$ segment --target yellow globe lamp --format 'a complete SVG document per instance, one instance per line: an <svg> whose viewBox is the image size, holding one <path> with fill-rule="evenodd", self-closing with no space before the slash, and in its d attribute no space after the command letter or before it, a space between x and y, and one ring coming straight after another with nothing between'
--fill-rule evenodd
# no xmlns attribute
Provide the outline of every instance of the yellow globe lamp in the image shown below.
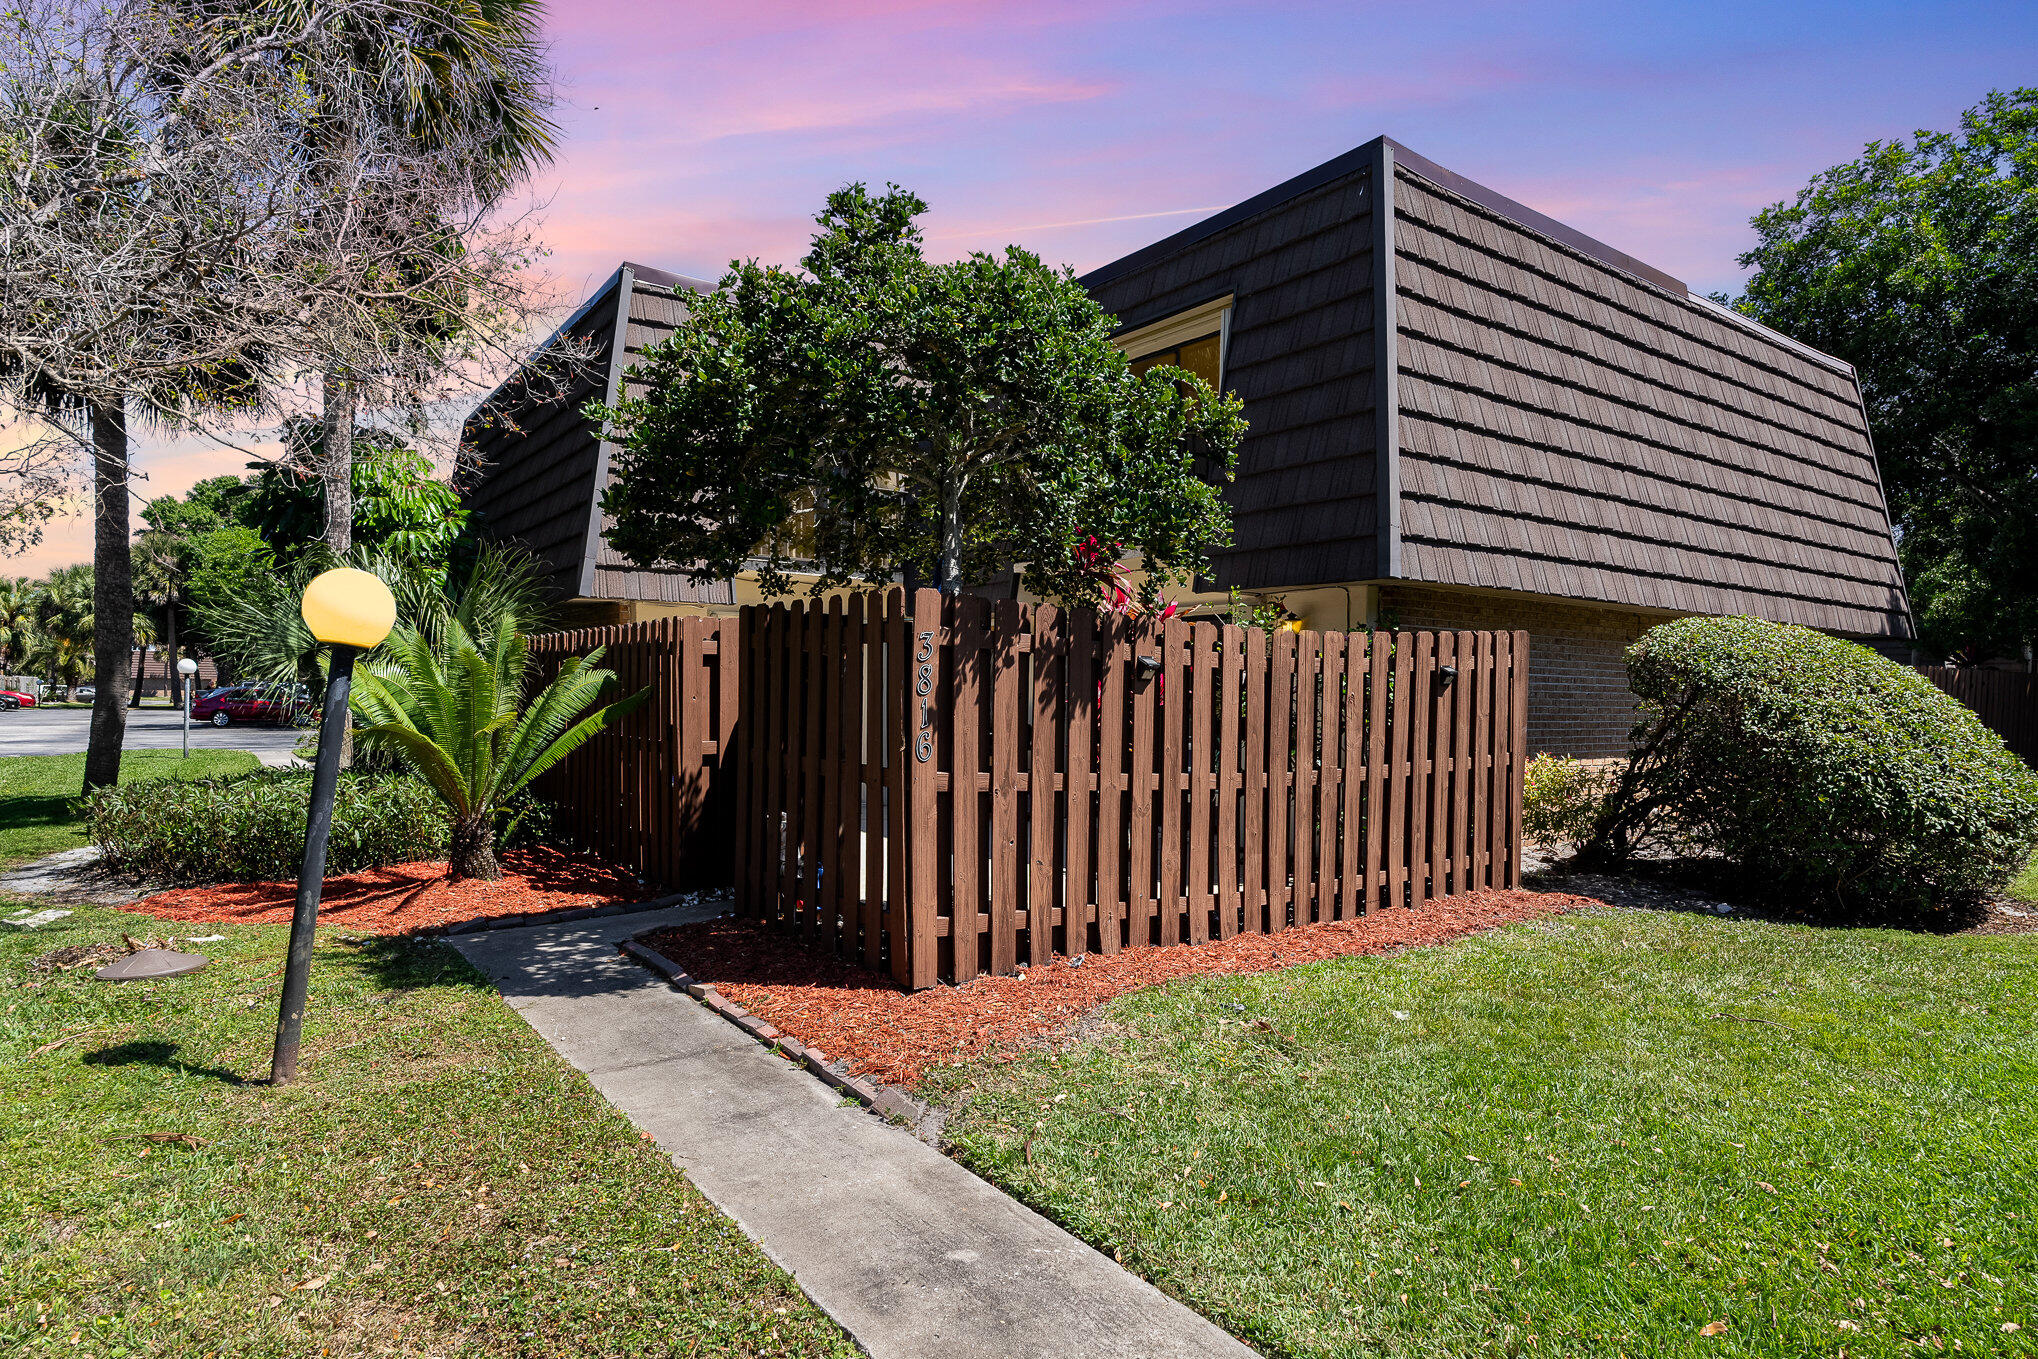
<svg viewBox="0 0 2038 1359"><path fill-rule="evenodd" d="M315 637L323 643L344 645L364 650L376 647L388 634L395 623L395 600L385 583L372 573L353 568L337 568L320 574L304 589L300 613Z"/></svg>
<svg viewBox="0 0 2038 1359"><path fill-rule="evenodd" d="M389 588L374 574L349 567L322 572L304 589L300 613L316 639L332 646L307 818L304 855L300 867L270 1078L273 1085L289 1084L297 1073L315 926L320 903L336 784L350 722L350 695L356 652L373 648L385 639L395 622L395 603Z"/></svg>

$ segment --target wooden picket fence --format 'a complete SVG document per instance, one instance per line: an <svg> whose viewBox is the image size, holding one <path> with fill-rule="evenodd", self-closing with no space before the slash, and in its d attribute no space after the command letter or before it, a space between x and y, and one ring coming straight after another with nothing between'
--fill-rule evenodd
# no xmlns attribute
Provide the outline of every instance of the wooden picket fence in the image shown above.
<svg viewBox="0 0 2038 1359"><path fill-rule="evenodd" d="M1972 709L1984 724L2003 738L2010 749L2028 763L2038 767L2038 677L2027 671L1988 670L1969 667L1934 665L1920 668L1934 684Z"/></svg>
<svg viewBox="0 0 2038 1359"><path fill-rule="evenodd" d="M617 671L619 683L606 697L620 697L650 686L652 699L542 776L536 791L553 805L555 834L637 873L645 881L679 889L724 886L730 882L733 780L727 777L736 715L736 673L724 644L736 634L736 619L674 618L633 625L541 634L531 640L540 683L547 681L567 657L602 649L601 666Z"/></svg>
<svg viewBox="0 0 2038 1359"><path fill-rule="evenodd" d="M910 603L893 593L745 609L740 619L734 881L739 914L811 937L914 988L1044 963L1049 956L1266 933L1518 881L1528 646L1525 632L1273 633L1172 620L1156 628L1113 616L918 591Z"/></svg>

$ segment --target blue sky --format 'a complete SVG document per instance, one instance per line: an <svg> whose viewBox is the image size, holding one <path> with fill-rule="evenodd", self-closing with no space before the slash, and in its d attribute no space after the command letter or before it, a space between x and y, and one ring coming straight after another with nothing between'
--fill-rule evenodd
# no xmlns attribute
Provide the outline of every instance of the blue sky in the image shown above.
<svg viewBox="0 0 2038 1359"><path fill-rule="evenodd" d="M1749 215L1873 141L1951 125L1989 89L2038 83L2038 4L1225 4L888 0L698 6L639 0L553 0L551 38L565 93L561 155L541 185L553 271L574 290L594 285L623 259L714 277L732 256L796 259L825 193L849 179L902 182L929 200L931 248L947 255L1017 242L1080 270L1108 261L1384 132L1416 151L1708 291L1737 289ZM184 490L199 477L240 470L244 456L182 440L144 448L137 498ZM90 556L85 523L69 519L11 569L29 574Z"/></svg>

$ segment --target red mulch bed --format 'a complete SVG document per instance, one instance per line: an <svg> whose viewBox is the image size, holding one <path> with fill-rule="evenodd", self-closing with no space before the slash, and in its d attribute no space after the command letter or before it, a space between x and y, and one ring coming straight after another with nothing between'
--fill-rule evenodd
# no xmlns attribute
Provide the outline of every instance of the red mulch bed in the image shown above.
<svg viewBox="0 0 2038 1359"><path fill-rule="evenodd" d="M1079 967L1058 956L1047 966L914 993L802 942L726 918L654 933L644 942L729 999L795 1038L849 1064L851 1072L892 1084L913 1085L931 1068L995 1052L1010 1055L1057 1040L1088 1011L1119 995L1183 976L1255 973L1313 961L1437 944L1510 923L1554 915L1595 902L1589 897L1518 891L1479 891L1414 909L1379 912L1359 920L1308 926L1274 935L1249 934L1207 944L1133 948L1114 955L1085 954Z"/></svg>
<svg viewBox="0 0 2038 1359"><path fill-rule="evenodd" d="M480 918L498 918L640 900L645 891L630 873L599 861L546 847L503 852L499 860L504 874L500 880L448 882L446 862L414 862L369 869L324 880L319 922L373 934L403 934ZM257 882L174 889L156 894L122 908L168 921L216 924L288 923L294 910L295 882Z"/></svg>

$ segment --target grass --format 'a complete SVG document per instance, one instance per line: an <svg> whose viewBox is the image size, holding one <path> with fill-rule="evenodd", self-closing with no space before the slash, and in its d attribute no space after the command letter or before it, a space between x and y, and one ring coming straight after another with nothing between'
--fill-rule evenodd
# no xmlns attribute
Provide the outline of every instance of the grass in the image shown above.
<svg viewBox="0 0 2038 1359"><path fill-rule="evenodd" d="M2038 855L2034 855L2023 871L2011 881L2006 891L2011 898L2027 903L2038 905Z"/></svg>
<svg viewBox="0 0 2038 1359"><path fill-rule="evenodd" d="M85 755L81 754L0 757L0 868L88 843L77 799L83 778ZM259 761L248 752L211 750L194 752L185 760L177 750L131 750L122 753L120 775L122 782L154 778L200 779L258 768Z"/></svg>
<svg viewBox="0 0 2038 1359"><path fill-rule="evenodd" d="M190 979L114 986L92 980L90 966L47 975L25 965L50 948L103 942L151 921L85 908L55 928L0 936L5 1012L0 1024L0 1170L0 1353L78 1356L430 1356L851 1355L853 1346L776 1267L542 1042L452 950L438 943L353 938L323 930L314 966L302 1079L283 1089L250 1082L266 1072L286 929L221 926L225 939L201 945L213 965Z"/></svg>
<svg viewBox="0 0 2038 1359"><path fill-rule="evenodd" d="M1684 915L1608 911L1508 929L1442 948L1171 985L1115 1001L1098 1038L1068 1053L939 1072L929 1089L958 1109L947 1133L967 1163L1269 1354L1301 1356L1804 1355L2031 1354L2038 1327L2038 1179L2038 936L1944 937L1803 928Z"/></svg>

